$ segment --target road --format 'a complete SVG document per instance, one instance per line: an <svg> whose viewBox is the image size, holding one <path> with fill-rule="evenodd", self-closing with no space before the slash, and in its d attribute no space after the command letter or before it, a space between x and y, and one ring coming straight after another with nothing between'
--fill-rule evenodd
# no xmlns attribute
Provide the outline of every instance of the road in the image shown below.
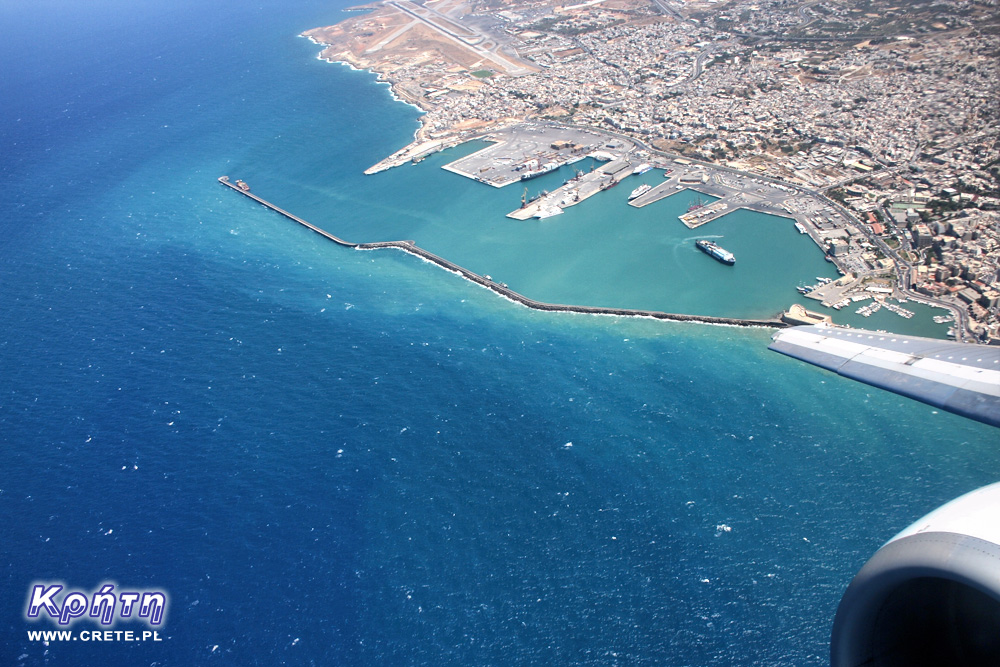
<svg viewBox="0 0 1000 667"><path fill-rule="evenodd" d="M653 0L653 2L663 13L682 21L687 19L675 9L665 0Z"/></svg>
<svg viewBox="0 0 1000 667"><path fill-rule="evenodd" d="M820 4L823 0L812 0L814 1L806 2L797 8L797 13L802 22L798 28L804 28L816 20L817 20L817 16L811 18L806 14L806 10L816 5Z"/></svg>
<svg viewBox="0 0 1000 667"><path fill-rule="evenodd" d="M687 81L693 81L699 77L704 71L704 63L707 58L715 50L715 45L712 45L699 52L695 59L692 74Z"/></svg>

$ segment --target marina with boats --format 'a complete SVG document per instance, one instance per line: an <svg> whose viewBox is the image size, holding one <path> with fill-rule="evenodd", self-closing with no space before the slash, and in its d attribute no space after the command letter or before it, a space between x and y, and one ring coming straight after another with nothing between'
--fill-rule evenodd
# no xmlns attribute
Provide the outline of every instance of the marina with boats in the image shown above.
<svg viewBox="0 0 1000 667"><path fill-rule="evenodd" d="M907 299L896 294L895 289L873 285L866 285L849 275L836 280L824 277L817 277L817 284L796 287L799 293L810 298L821 300L823 305L838 311L850 305L861 304L854 312L866 318L884 309L906 319L911 319L916 313L898 304L906 303ZM952 316L936 316L935 323L941 323Z"/></svg>

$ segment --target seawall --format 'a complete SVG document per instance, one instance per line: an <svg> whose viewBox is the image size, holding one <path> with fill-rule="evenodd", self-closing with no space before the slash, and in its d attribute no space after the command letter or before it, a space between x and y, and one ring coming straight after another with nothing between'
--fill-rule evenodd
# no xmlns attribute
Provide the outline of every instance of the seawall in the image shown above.
<svg viewBox="0 0 1000 667"><path fill-rule="evenodd" d="M634 317L646 317L654 319L746 327L786 328L788 324L776 319L744 319L670 313L645 310L546 303L529 298L485 276L480 275L417 246L414 241L408 240L366 243L355 243L344 240L271 203L230 181L226 175L218 179L220 183L277 213L302 225L341 246L361 250L371 250L385 248L397 248L440 266L511 300L536 310L554 312L571 312L589 314Z"/></svg>

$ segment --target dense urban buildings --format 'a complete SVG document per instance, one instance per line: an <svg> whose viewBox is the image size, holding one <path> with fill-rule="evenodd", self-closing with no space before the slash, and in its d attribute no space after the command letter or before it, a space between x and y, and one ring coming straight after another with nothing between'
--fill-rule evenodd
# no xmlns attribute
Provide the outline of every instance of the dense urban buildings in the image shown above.
<svg viewBox="0 0 1000 667"><path fill-rule="evenodd" d="M890 279L899 291L953 310L961 334L983 341L1000 341L1000 212L1000 22L996 2L916 2L903 7L879 0L857 3L768 1L692 2L597 0L575 4L495 0L420 2L389 0L334 26L309 31L306 36L326 46L321 57L374 70L391 83L396 94L426 111L413 145L395 157L405 159L530 119L604 131L629 138L654 151L738 170L819 197L843 213L840 232L818 240L841 266L857 267L865 280Z"/></svg>

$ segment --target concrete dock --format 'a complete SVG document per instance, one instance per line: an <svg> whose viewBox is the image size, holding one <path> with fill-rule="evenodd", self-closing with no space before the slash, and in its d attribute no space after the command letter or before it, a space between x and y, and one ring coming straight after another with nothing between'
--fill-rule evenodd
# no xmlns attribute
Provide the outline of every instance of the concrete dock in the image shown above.
<svg viewBox="0 0 1000 667"><path fill-rule="evenodd" d="M737 199L734 195L720 191L705 184L697 185L680 183L677 178L672 178L656 186L652 190L629 202L630 206L641 208L686 190L692 190L718 199L703 206L680 215L678 219L690 229L694 229L745 206L730 206Z"/></svg>
<svg viewBox="0 0 1000 667"><path fill-rule="evenodd" d="M322 229L252 193L247 185L241 181L232 182L227 175L217 179L221 184L279 214L342 246L359 250L372 250L386 248L395 248L424 259L461 276L517 303L536 310L555 312L573 312L587 314L633 317L646 317L654 319L706 323L710 324L749 327L783 328L789 326L779 319L746 319L691 315L632 309L553 304L534 300L518 293L486 276L482 276L419 247L411 240L368 243L355 243L344 240Z"/></svg>
<svg viewBox="0 0 1000 667"><path fill-rule="evenodd" d="M532 202L507 214L507 217L518 220L525 220L536 216L554 208L563 209L576 205L602 191L610 189L632 174L631 164L626 162L624 168L620 161L612 161L588 173L581 173L554 191L544 195Z"/></svg>
<svg viewBox="0 0 1000 667"><path fill-rule="evenodd" d="M552 127L547 125L527 124L511 130L498 130L480 139L491 144L473 153L457 159L441 168L467 178L498 188L521 183L524 175L550 166L552 170L581 161L601 145L601 137L587 131Z"/></svg>
<svg viewBox="0 0 1000 667"><path fill-rule="evenodd" d="M679 220L689 228L694 229L734 211L744 209L782 217L789 217L803 224L807 229L812 226L806 216L795 210L792 203L798 193L788 188L784 189L745 177L740 177L701 165L693 165L686 161L674 164L674 170L666 174L666 179L648 192L629 202L632 207L641 208L667 198L685 190L691 190L715 199L703 207L680 215Z"/></svg>
<svg viewBox="0 0 1000 667"><path fill-rule="evenodd" d="M687 189L685 186L679 186L674 179L668 179L658 184L649 191L642 195L628 202L630 206L637 208L641 208L674 195Z"/></svg>

